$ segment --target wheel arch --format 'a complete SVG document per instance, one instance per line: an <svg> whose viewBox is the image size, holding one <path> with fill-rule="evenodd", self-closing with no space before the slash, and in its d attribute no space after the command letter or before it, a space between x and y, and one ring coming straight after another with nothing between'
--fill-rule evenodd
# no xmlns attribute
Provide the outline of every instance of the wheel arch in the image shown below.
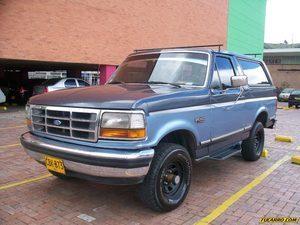
<svg viewBox="0 0 300 225"><path fill-rule="evenodd" d="M179 129L171 131L163 136L159 141L159 143L172 143L181 145L185 147L188 151L192 159L194 159L196 158L197 140L193 132L187 129Z"/></svg>
<svg viewBox="0 0 300 225"><path fill-rule="evenodd" d="M266 127L268 120L268 113L266 109L267 108L261 108L263 109L259 110L257 114L254 122L260 122L262 123L264 127Z"/></svg>

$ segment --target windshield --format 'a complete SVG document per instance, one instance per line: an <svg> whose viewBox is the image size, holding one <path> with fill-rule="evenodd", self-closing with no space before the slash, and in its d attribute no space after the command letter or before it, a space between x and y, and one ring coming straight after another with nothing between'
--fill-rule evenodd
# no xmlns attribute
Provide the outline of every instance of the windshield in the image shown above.
<svg viewBox="0 0 300 225"><path fill-rule="evenodd" d="M289 88L287 88L283 90L282 93L290 93L295 89Z"/></svg>
<svg viewBox="0 0 300 225"><path fill-rule="evenodd" d="M296 90L291 93L293 95L300 95L300 90Z"/></svg>
<svg viewBox="0 0 300 225"><path fill-rule="evenodd" d="M150 83L155 84L164 83L184 85L192 85L203 86L205 82L208 60L208 54L200 53L161 53L157 54L149 54L132 56L126 59L117 70L109 83Z"/></svg>

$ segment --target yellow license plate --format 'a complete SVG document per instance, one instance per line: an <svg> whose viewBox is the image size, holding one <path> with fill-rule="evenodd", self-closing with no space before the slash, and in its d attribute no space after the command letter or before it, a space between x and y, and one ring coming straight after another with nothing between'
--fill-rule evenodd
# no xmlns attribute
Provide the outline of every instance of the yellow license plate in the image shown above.
<svg viewBox="0 0 300 225"><path fill-rule="evenodd" d="M63 174L67 174L65 172L65 168L63 162L63 160L50 156L45 156L45 163L46 167L48 170Z"/></svg>

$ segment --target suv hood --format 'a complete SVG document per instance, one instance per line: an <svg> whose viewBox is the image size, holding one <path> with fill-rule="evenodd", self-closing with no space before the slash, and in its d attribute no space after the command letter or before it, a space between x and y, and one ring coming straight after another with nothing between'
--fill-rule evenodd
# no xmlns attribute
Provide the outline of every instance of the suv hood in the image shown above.
<svg viewBox="0 0 300 225"><path fill-rule="evenodd" d="M78 88L55 91L31 97L28 104L59 106L72 107L115 109L131 109L138 108L143 109L146 111L152 111L161 110L162 103L167 109L180 107L180 103L186 102L187 104L192 101L190 97L196 98L189 94L187 93L191 92L195 93L196 90L199 96L199 90L205 91L202 89L192 89L174 87L169 85L158 85L136 84L109 84L101 86L95 86L83 88ZM181 95L183 102L178 99ZM170 102L174 98L174 103ZM187 106L184 103L182 107Z"/></svg>

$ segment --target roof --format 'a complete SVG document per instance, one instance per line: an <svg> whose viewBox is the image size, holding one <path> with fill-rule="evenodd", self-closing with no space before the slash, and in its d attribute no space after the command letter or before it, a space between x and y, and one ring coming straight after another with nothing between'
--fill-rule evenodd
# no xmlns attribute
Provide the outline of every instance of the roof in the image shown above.
<svg viewBox="0 0 300 225"><path fill-rule="evenodd" d="M290 43L292 44L284 43L264 43L264 49L272 49L287 48L300 48L300 43Z"/></svg>
<svg viewBox="0 0 300 225"><path fill-rule="evenodd" d="M217 48L219 52L220 51L223 44L208 44L210 45L205 45L183 46L169 47L157 48L139 49L135 49L134 51L135 53L142 52L156 51L169 50L185 49L189 49L193 50L207 48L213 50L211 49Z"/></svg>
<svg viewBox="0 0 300 225"><path fill-rule="evenodd" d="M219 50L221 51L210 49L200 47L202 48L198 48L198 47L193 48L189 48L181 47L183 48L177 47L179 48L169 48L149 49L145 49L133 52L129 56L139 55L164 53L173 52L190 52L209 53L207 54L214 53L218 53L227 55L234 56L241 58L258 61L262 61L261 60L252 56L248 55L241 54L233 52L226 51L224 50Z"/></svg>
<svg viewBox="0 0 300 225"><path fill-rule="evenodd" d="M278 48L276 49L265 49L264 51L264 55L267 56L300 56L300 48Z"/></svg>

